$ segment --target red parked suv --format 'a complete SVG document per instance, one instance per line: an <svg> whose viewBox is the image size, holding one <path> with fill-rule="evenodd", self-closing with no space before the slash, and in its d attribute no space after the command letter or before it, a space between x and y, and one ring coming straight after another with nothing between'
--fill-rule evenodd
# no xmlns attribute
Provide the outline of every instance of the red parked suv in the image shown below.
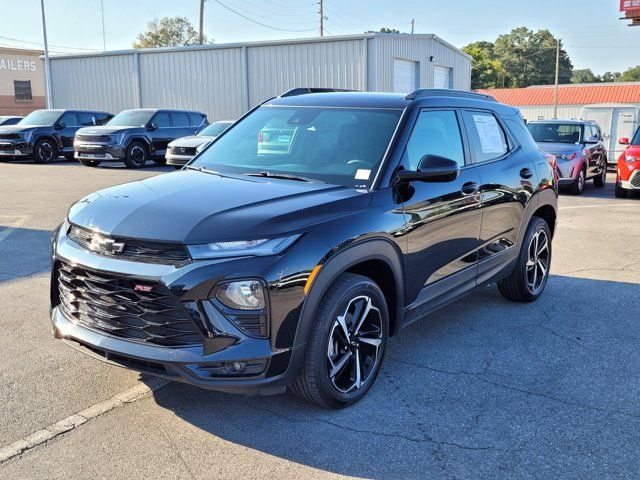
<svg viewBox="0 0 640 480"><path fill-rule="evenodd" d="M625 198L629 191L640 191L640 129L639 127L631 141L627 138L620 138L619 143L624 145L628 145L624 152L620 156L617 163L617 176L615 188L615 196L621 198Z"/></svg>

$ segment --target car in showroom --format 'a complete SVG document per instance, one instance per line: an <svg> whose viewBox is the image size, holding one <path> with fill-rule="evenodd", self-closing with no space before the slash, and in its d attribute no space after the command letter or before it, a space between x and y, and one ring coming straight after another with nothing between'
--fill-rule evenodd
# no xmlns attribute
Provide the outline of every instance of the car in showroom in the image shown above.
<svg viewBox="0 0 640 480"><path fill-rule="evenodd" d="M202 147L207 143L215 139L230 126L234 121L217 121L207 126L195 134L177 139L169 143L165 157L167 165L173 165L177 170L190 161L198 152L198 148Z"/></svg>
<svg viewBox="0 0 640 480"><path fill-rule="evenodd" d="M620 138L619 144L627 146L618 159L616 170L615 196L619 198L626 198L629 192L640 191L640 128L638 128L630 141L628 138Z"/></svg>
<svg viewBox="0 0 640 480"><path fill-rule="evenodd" d="M586 181L592 179L595 187L602 187L606 184L607 166L607 155L600 128L595 122L568 120L545 120L528 122L527 127L531 134L542 150L555 156L559 187L565 189L574 194L579 195L583 192Z"/></svg>
<svg viewBox="0 0 640 480"><path fill-rule="evenodd" d="M77 132L73 145L75 158L86 166L95 167L104 162L122 162L128 168L143 168L149 160L163 165L168 144L177 138L193 135L208 124L206 114L197 111L170 109L156 109L146 108L122 111L111 119L105 126L81 129Z"/></svg>
<svg viewBox="0 0 640 480"><path fill-rule="evenodd" d="M104 124L113 117L110 113L99 111L83 110L44 109L33 111L14 125L6 126L0 126L0 159L7 160L22 158L32 159L38 163L48 163L62 156L69 160L73 159L73 142L75 134L81 127L90 125L94 126Z"/></svg>
<svg viewBox="0 0 640 480"><path fill-rule="evenodd" d="M288 388L307 401L324 408L343 408L361 399L373 385L381 367L389 337L481 285L496 281L501 295L514 302L534 302L543 293L549 277L557 208L557 185L549 157L536 146L518 111L487 96L462 91L419 89L408 95L366 92L333 92L296 89L262 103L243 116L179 171L97 191L77 201L52 236L51 315L54 336L81 351L115 365L201 387L232 392L281 393ZM278 148L259 151L260 133L271 125L288 126L295 134L277 140Z"/></svg>
<svg viewBox="0 0 640 480"><path fill-rule="evenodd" d="M0 116L0 126L2 126L15 125L25 117L19 116Z"/></svg>

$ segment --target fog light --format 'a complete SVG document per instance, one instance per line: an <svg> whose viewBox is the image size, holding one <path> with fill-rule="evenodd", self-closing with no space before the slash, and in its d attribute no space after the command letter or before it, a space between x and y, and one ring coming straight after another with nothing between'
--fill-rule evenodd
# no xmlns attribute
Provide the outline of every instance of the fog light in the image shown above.
<svg viewBox="0 0 640 480"><path fill-rule="evenodd" d="M243 372L246 367L246 363L244 362L236 361L234 362L229 362L225 364L225 367L227 371L231 374L235 374Z"/></svg>
<svg viewBox="0 0 640 480"><path fill-rule="evenodd" d="M245 280L241 281L232 282L221 285L216 294L216 298L228 308L246 310L262 310L265 306L265 296L262 284L256 280Z"/></svg>

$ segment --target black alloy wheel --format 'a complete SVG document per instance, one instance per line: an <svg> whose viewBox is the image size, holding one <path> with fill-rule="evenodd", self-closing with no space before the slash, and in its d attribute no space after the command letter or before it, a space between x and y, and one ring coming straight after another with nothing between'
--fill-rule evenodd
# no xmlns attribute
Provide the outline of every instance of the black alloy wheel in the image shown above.
<svg viewBox="0 0 640 480"><path fill-rule="evenodd" d="M34 158L37 163L49 163L54 160L58 157L58 151L57 147L54 142L48 139L41 139L36 142L34 149Z"/></svg>

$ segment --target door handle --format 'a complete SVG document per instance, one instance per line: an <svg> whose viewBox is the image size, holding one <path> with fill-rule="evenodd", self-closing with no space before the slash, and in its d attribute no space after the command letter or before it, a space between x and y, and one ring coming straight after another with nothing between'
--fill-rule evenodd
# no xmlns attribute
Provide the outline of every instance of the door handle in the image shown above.
<svg viewBox="0 0 640 480"><path fill-rule="evenodd" d="M520 176L524 179L528 179L532 177L533 176L533 172L531 169L527 168L523 168L520 172Z"/></svg>
<svg viewBox="0 0 640 480"><path fill-rule="evenodd" d="M467 182L462 185L462 186L461 190L463 194L468 195L472 195L478 192L479 188L479 185L475 182Z"/></svg>

